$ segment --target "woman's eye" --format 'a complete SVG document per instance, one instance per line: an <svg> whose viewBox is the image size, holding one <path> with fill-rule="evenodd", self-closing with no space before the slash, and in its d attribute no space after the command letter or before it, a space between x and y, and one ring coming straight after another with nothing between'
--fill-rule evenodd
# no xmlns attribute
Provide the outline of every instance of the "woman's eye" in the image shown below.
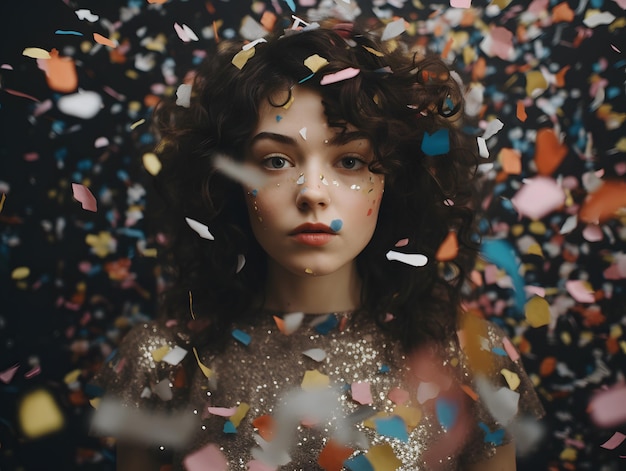
<svg viewBox="0 0 626 471"><path fill-rule="evenodd" d="M349 156L341 159L340 162L340 166L345 169L356 170L361 168L367 164L364 161L357 157Z"/></svg>
<svg viewBox="0 0 626 471"><path fill-rule="evenodd" d="M263 160L263 164L266 168L273 169L281 169L286 168L291 166L289 162L286 158L278 156L272 156Z"/></svg>

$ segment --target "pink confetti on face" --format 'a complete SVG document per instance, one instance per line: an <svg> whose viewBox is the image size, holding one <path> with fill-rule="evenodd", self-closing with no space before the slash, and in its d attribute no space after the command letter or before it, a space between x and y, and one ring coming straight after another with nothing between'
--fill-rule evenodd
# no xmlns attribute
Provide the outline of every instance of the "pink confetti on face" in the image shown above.
<svg viewBox="0 0 626 471"><path fill-rule="evenodd" d="M597 426L607 428L616 426L626 421L626 385L622 384L598 393L591 399L588 409L592 420Z"/></svg>
<svg viewBox="0 0 626 471"><path fill-rule="evenodd" d="M619 432L615 432L611 438L604 443L605 444L599 445L603 448L610 450L612 450L616 448L626 439L626 435L623 434Z"/></svg>
<svg viewBox="0 0 626 471"><path fill-rule="evenodd" d="M512 343L507 337L503 337L503 345L505 350L512 361L517 361L520 357L520 356L517 350Z"/></svg>
<svg viewBox="0 0 626 471"><path fill-rule="evenodd" d="M353 401L354 400L359 403L364 405L373 403L370 387L370 383L366 381L367 382L356 382L352 383L351 388Z"/></svg>
<svg viewBox="0 0 626 471"><path fill-rule="evenodd" d="M97 210L97 203L95 198L89 189L83 185L75 183L72 183L73 196L77 201L81 203L83 209L94 212L98 211Z"/></svg>
<svg viewBox="0 0 626 471"><path fill-rule="evenodd" d="M225 457L216 444L211 443L200 449L188 455L184 459L184 463L186 471L227 471L228 467L228 463Z"/></svg>
<svg viewBox="0 0 626 471"><path fill-rule="evenodd" d="M15 374L19 368L19 365L15 365L2 372L0 372L0 381L4 382L5 384L9 384L13 378Z"/></svg>
<svg viewBox="0 0 626 471"><path fill-rule="evenodd" d="M332 74L325 75L320 81L320 85L326 85L349 79L354 77L360 73L360 69L350 67L345 69L344 69Z"/></svg>
<svg viewBox="0 0 626 471"><path fill-rule="evenodd" d="M581 280L568 280L566 283L566 288L568 292L577 302L584 303L593 303L595 300L593 293L589 291L589 290Z"/></svg>

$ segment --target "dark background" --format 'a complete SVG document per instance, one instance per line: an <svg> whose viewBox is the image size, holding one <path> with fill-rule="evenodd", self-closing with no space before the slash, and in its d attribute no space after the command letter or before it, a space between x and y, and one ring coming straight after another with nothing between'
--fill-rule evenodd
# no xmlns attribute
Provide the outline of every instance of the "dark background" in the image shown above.
<svg viewBox="0 0 626 471"><path fill-rule="evenodd" d="M174 1L152 6L145 0L120 1L1 0L0 12L0 193L7 197L0 215L0 373L17 366L16 374L0 384L0 470L114 469L113 443L87 436L91 377L131 325L155 315L155 294L163 280L155 259L143 250L158 248L158 223L150 218L151 186L140 156L154 145L147 122L131 130L131 125L152 113L150 97L169 95L215 40L201 33L216 21L221 39L237 32L246 14L258 20L264 11L292 14L286 1ZM512 289L487 281L475 305L506 329L524 354L524 361L548 413L543 423L547 434L533 453L520 460L519 469L572 470L624 469L626 445L609 452L599 446L621 428L603 429L592 424L587 409L592 392L623 382L626 368L626 307L624 279L608 279L603 271L624 254L626 232L624 212L604 223L602 240L586 241L582 223L565 236L558 231L589 194L585 183L593 171L603 171L603 178L624 179L626 99L624 92L626 64L625 1L531 2L538 12L528 20L529 1L473 1L474 21L459 25L453 24L449 3L399 1L353 2L360 7L358 21L402 17L414 27L402 36L410 43L426 44L439 54L453 35L475 54L466 63L460 47L448 57L466 80L471 80L478 57L486 59L487 75L477 80L485 87L482 120L500 119L506 125L488 144L493 157L505 146L522 152L522 174L505 175L497 159L488 179L481 233L509 240L527 285L545 287L553 318L551 325L532 329L514 306ZM569 152L553 176L576 183L567 205L536 222L518 215L509 201L526 178L535 176L533 135L538 128L558 126ZM95 118L84 120L65 115L54 106L62 94L49 88L34 59L21 55L25 47L54 48L76 61L80 89L98 91L104 104ZM65 427L38 439L29 439L21 430L20 400L41 387L53 397L65 420ZM513 32L516 56L512 61L488 56L479 46L483 37L496 25ZM554 74L568 65L564 86L550 85L539 97L526 96L526 71L543 70ZM564 287L567 279L587 279L597 294L595 304L576 303ZM98 212L86 212L72 197L71 182L86 184L98 199ZM107 47L94 48L93 31L117 39L126 52L114 58ZM116 241L103 256L96 255L85 239L89 233ZM595 10L613 13L615 21L588 29L582 21ZM187 24L201 39L184 44L175 33L173 23ZM554 22L556 4L568 4L574 14L570 21ZM332 14L342 0L317 2L319 15ZM101 17L94 23L79 20L74 11L85 8ZM528 119L522 123L516 116L516 101L526 99ZM163 48L159 51L150 50L142 38L160 36ZM138 70L135 59L150 56L155 64L148 70ZM31 272L25 279L12 279L13 269L27 266ZM595 103L592 85L600 80L606 94ZM544 255L528 254L528 240L539 245ZM51 100L51 109L37 115L37 106ZM173 70L174 78L167 84L163 65ZM471 124L469 131L480 136L480 121ZM109 144L97 148L94 142L104 136ZM57 30L81 32L83 36L60 34ZM298 6L297 15L315 13ZM144 215L135 221L128 212ZM38 100L16 95L15 90Z"/></svg>

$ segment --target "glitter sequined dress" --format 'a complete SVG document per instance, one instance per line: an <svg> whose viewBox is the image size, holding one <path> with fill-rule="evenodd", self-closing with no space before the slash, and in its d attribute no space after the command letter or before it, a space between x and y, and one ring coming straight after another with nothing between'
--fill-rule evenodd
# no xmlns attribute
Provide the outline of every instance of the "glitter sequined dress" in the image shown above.
<svg viewBox="0 0 626 471"><path fill-rule="evenodd" d="M191 441L173 455L174 469L185 469L183 461L195 453L227 460L230 470L245 470L267 450L267 444L279 438L278 448L285 448L281 466L261 469L302 470L335 469L376 469L427 470L434 459L448 471L462 469L463 464L480 461L493 455L496 446L507 443L511 437L486 408L468 368L466 355L452 342L438 360L428 360L435 368L416 367L415 359L404 355L395 341L372 321L364 318L351 320L347 315L306 316L299 329L287 336L280 331L272 315L263 312L253 323L238 327L223 353L214 356L200 352L197 358L175 328L165 328L153 322L137 326L125 337L115 357L107 363L94 382L128 406L157 411L176 410L178 414L193 414L197 420ZM480 348L492 358L487 377L492 393L506 399L518 413L508 424L522 417L541 417L543 410L529 379L507 342L500 329L486 321ZM292 395L290 400L284 395L305 390L316 399L316 391L324 392L325 401L312 401L309 410L296 402L309 399ZM190 350L184 360L174 365L163 360L163 354L177 346ZM208 379L198 365L198 360L212 371ZM333 409L328 417L319 412L330 405ZM193 371L186 380L184 371ZM342 429L344 440L337 439ZM289 433L279 427L290 427Z"/></svg>

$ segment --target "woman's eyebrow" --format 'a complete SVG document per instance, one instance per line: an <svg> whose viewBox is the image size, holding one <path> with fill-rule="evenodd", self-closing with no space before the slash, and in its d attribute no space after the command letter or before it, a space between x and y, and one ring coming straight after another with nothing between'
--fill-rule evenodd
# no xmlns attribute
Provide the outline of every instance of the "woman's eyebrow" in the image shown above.
<svg viewBox="0 0 626 471"><path fill-rule="evenodd" d="M369 136L366 132L360 131L353 131L349 132L340 132L335 135L329 142L330 145L340 146L356 140L365 140L370 141Z"/></svg>
<svg viewBox="0 0 626 471"><path fill-rule="evenodd" d="M250 141L250 146L252 146L257 142L261 140L272 140L283 144L295 146L297 144L296 140L289 136L284 135L270 132L260 132L253 137Z"/></svg>

